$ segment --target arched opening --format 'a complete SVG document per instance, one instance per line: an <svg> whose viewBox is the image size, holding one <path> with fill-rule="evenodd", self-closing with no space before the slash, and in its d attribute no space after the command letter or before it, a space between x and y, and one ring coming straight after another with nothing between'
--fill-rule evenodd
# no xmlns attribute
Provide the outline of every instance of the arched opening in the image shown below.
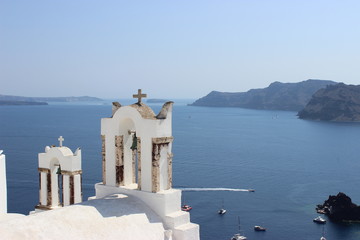
<svg viewBox="0 0 360 240"><path fill-rule="evenodd" d="M58 159L55 158L51 160L50 165L50 183L47 185L51 188L47 190L49 195L50 193L51 197L51 205L54 206L62 206L63 204L63 178L61 172L61 167L60 163Z"/></svg>
<svg viewBox="0 0 360 240"><path fill-rule="evenodd" d="M133 120L129 118L120 121L119 132L119 136L116 142L116 163L117 185L127 185L136 184L140 185L140 171L141 167L140 156L140 138Z"/></svg>
<svg viewBox="0 0 360 240"><path fill-rule="evenodd" d="M132 183L140 184L139 183L139 162L140 164L139 157L140 139L137 137L136 132L135 130L134 132L130 132L130 134L132 137L132 143L130 148L132 152Z"/></svg>

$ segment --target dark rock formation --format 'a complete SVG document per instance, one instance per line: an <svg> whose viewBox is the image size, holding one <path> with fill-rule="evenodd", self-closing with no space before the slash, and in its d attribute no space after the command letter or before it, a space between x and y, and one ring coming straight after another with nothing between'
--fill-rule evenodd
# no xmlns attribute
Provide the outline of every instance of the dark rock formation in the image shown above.
<svg viewBox="0 0 360 240"><path fill-rule="evenodd" d="M316 206L318 207L316 208L318 212L324 212L331 220L336 221L360 221L360 207L353 203L352 202L351 198L349 197L345 194L341 192L340 192L335 196L330 195L328 199L321 206L321 204Z"/></svg>
<svg viewBox="0 0 360 240"><path fill-rule="evenodd" d="M306 105L316 91L329 85L336 84L336 82L325 80L313 80L309 79L309 80L296 83L285 83L275 82L270 84L269 87L262 89L252 89L247 92L229 93L213 91L206 96L195 101L195 102L189 105L193 106L226 107L236 107L256 109L279 110L299 111Z"/></svg>
<svg viewBox="0 0 360 240"><path fill-rule="evenodd" d="M331 121L360 121L360 85L346 85L342 83L337 84L329 86L316 92L305 108L298 113L299 118L304 119L318 120Z"/></svg>

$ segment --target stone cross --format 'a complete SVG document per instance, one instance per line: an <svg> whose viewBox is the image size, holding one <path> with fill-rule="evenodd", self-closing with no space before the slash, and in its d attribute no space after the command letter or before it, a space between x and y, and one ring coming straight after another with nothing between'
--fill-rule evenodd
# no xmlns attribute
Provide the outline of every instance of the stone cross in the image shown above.
<svg viewBox="0 0 360 240"><path fill-rule="evenodd" d="M62 147L62 143L64 140L64 139L61 135L58 139L60 146L61 147Z"/></svg>
<svg viewBox="0 0 360 240"><path fill-rule="evenodd" d="M138 94L134 94L133 97L134 98L138 98L138 103L141 103L141 98L146 98L147 96L147 94L142 94L142 90L140 89L138 89Z"/></svg>

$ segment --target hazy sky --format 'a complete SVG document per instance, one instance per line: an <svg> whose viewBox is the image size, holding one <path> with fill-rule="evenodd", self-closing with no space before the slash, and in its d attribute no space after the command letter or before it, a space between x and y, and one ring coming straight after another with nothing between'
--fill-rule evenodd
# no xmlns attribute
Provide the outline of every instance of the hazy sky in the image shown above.
<svg viewBox="0 0 360 240"><path fill-rule="evenodd" d="M252 88L264 88L274 81L287 82L297 82L311 78L332 80L352 84L360 84L360 1L333 0L239 0L199 1L195 0L139 1L94 1L88 0L36 1L0 0L0 94L31 96L78 96L87 95L108 98L128 98L140 88L151 98L199 98L213 90L232 92L246 91Z"/></svg>

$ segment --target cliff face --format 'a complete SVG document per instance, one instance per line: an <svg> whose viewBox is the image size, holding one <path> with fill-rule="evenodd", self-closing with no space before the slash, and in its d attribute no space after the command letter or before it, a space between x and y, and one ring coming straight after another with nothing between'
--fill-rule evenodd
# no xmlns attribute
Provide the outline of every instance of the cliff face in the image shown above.
<svg viewBox="0 0 360 240"><path fill-rule="evenodd" d="M227 107L238 107L256 109L298 111L304 107L311 98L312 95L318 90L332 84L336 84L336 82L325 80L308 80L297 83L285 83L275 82L269 85L269 87L262 89L253 89L246 92L230 93L213 91L206 96L195 101L191 106Z"/></svg>
<svg viewBox="0 0 360 240"><path fill-rule="evenodd" d="M347 85L340 83L336 85L329 86L316 92L305 108L298 113L299 118L304 119L318 120L331 121L360 121L360 85Z"/></svg>
<svg viewBox="0 0 360 240"><path fill-rule="evenodd" d="M334 221L360 221L360 207L353 203L352 202L351 198L346 195L346 194L340 192L335 196L330 195L328 199L324 203L317 206L317 210L323 210L327 216L329 216L330 219Z"/></svg>

